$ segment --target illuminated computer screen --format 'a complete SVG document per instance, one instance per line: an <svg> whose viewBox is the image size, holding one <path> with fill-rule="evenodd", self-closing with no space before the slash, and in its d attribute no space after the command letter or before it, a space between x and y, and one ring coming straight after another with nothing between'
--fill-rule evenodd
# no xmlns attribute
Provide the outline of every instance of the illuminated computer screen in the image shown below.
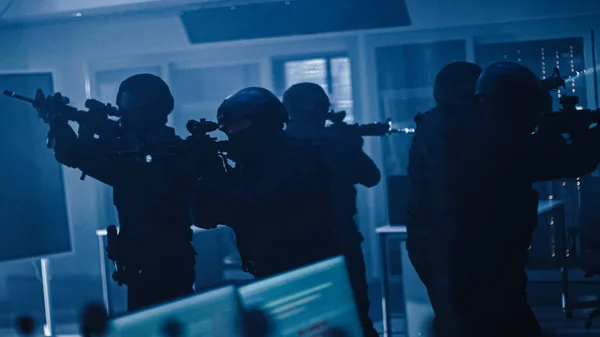
<svg viewBox="0 0 600 337"><path fill-rule="evenodd" d="M292 336L299 336L308 337L321 335L330 328L341 329L347 337L362 337L362 331L343 257L336 257L302 268L241 287L239 291L242 304L246 309L259 309L266 313L271 323L271 334L267 337Z"/></svg>
<svg viewBox="0 0 600 337"><path fill-rule="evenodd" d="M182 337L242 337L241 320L241 310L236 288L232 286L218 289L172 302L145 310L126 315L115 319L110 322L109 337L165 337L165 325L169 322L177 322L181 328Z"/></svg>

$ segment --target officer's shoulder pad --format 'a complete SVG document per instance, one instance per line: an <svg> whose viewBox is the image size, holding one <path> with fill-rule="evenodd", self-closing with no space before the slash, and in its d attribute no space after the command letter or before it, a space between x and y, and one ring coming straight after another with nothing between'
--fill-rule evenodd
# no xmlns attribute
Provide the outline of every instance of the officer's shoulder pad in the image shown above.
<svg viewBox="0 0 600 337"><path fill-rule="evenodd" d="M423 112L425 113L417 113L413 119L415 123L419 124L427 113L428 112Z"/></svg>
<svg viewBox="0 0 600 337"><path fill-rule="evenodd" d="M413 118L414 122L418 124L420 122L424 119L427 115L433 113L431 112L435 110L438 109L434 107L434 108L428 110L428 111L417 113L415 117Z"/></svg>

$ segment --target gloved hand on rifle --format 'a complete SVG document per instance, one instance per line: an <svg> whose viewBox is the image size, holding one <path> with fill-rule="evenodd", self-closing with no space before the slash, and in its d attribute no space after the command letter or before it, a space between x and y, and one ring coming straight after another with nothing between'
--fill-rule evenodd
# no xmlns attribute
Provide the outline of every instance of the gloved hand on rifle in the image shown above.
<svg viewBox="0 0 600 337"><path fill-rule="evenodd" d="M67 122L68 120L64 114L65 113L73 108L68 106L69 102L69 98L62 96L59 92L52 95L45 96L41 89L37 89L36 96L33 105L37 112L39 117L46 123L51 125L57 122Z"/></svg>
<svg viewBox="0 0 600 337"><path fill-rule="evenodd" d="M54 154L58 161L70 167L76 167L76 156L75 149L78 136L68 123L68 119L66 114L76 109L67 105L69 101L68 97L63 97L59 92L53 95L45 96L41 89L38 89L33 103L32 103L37 112L39 117L46 123L50 125L50 129L48 134L46 147L54 150Z"/></svg>

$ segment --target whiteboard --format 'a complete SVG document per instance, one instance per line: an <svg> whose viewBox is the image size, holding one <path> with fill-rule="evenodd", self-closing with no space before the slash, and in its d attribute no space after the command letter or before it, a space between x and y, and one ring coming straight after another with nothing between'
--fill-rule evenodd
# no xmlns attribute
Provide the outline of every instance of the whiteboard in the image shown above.
<svg viewBox="0 0 600 337"><path fill-rule="evenodd" d="M52 151L46 148L45 143L49 127L38 118L36 112L30 104L1 95L0 100L0 262L68 253L72 251L71 233L67 213L62 167L55 159ZM53 91L52 73L18 73L16 74L0 74L0 89L14 91L28 97L34 96L36 89L41 88L46 94Z"/></svg>

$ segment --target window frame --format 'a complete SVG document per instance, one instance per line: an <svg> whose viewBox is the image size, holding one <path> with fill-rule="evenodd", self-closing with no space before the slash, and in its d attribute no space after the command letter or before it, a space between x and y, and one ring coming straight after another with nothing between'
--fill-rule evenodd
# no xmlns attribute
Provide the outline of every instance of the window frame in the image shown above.
<svg viewBox="0 0 600 337"><path fill-rule="evenodd" d="M284 94L285 90L287 90L286 83L285 66L287 62L302 61L306 61L316 59L325 59L326 63L326 81L328 90L327 94L331 96L332 94L332 87L333 81L331 71L331 60L337 58L347 58L351 60L349 53L345 52L334 52L330 53L323 53L307 54L292 56L285 56L272 58L272 68L274 92L280 97ZM351 73L351 78L353 77Z"/></svg>

